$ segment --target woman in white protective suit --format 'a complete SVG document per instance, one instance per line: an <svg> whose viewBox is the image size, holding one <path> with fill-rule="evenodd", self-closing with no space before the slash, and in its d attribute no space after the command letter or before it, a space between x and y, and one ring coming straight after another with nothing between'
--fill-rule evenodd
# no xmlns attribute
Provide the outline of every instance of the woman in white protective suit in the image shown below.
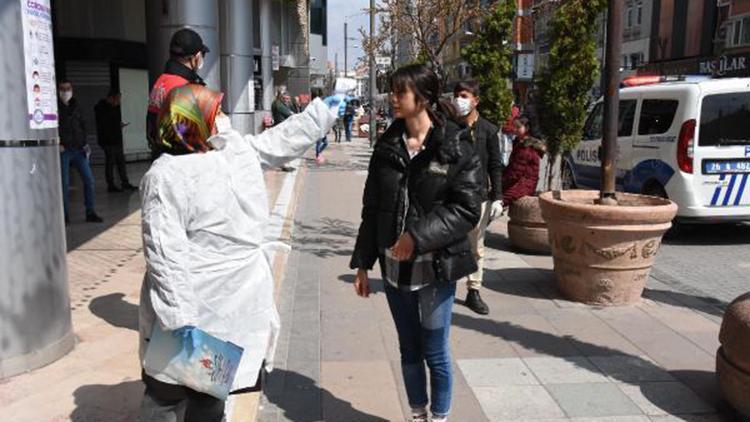
<svg viewBox="0 0 750 422"><path fill-rule="evenodd" d="M272 273L268 258L271 245L264 235L269 217L267 194L261 166L277 167L301 155L319 139L326 135L336 121L340 98L334 97L315 101L303 112L256 136L244 136L232 129L228 118L218 109L223 95L198 85L188 85L171 90L159 116L159 138L162 155L153 164L142 180L142 230L147 270L141 293L139 324L141 364L155 323L162 329L189 337L192 327L197 327L214 336L241 346L245 350L231 391L255 387L263 362L272 360L279 328L279 319L274 302ZM222 421L225 402L182 386L164 374L142 372L146 389L141 408L141 421L176 421L178 413L184 412L186 421Z"/></svg>

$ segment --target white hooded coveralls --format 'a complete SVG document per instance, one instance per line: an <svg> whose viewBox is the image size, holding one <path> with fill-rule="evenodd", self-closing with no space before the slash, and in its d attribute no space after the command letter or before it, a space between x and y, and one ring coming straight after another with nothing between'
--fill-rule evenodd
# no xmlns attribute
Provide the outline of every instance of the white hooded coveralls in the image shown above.
<svg viewBox="0 0 750 422"><path fill-rule="evenodd" d="M267 192L261 166L279 166L300 156L331 129L337 116L324 102L317 98L303 112L260 134L243 136L233 130L213 136L209 141L215 149L206 153L175 156L165 154L155 161L141 182L142 206L142 233L147 269L141 293L139 323L141 364L155 321L169 331L185 326L195 326L215 336L243 347L244 351L232 390L255 386L262 361L272 362L280 323L274 300L274 285L271 266L263 249L267 241L264 234L269 218ZM165 374L148 374L163 382L178 384Z"/></svg>

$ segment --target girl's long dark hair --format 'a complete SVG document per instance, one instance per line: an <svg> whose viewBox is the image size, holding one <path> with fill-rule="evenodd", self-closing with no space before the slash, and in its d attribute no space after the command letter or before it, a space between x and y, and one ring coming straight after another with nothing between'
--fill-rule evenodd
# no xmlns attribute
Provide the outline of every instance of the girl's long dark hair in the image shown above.
<svg viewBox="0 0 750 422"><path fill-rule="evenodd" d="M446 118L455 120L457 115L455 109L451 103L445 99L441 99L442 87L441 81L434 71L421 64L413 64L399 68L392 74L390 82L391 92L397 94L403 93L407 88L414 92L415 98L418 104L425 104L427 112L433 123L438 126L442 126Z"/></svg>

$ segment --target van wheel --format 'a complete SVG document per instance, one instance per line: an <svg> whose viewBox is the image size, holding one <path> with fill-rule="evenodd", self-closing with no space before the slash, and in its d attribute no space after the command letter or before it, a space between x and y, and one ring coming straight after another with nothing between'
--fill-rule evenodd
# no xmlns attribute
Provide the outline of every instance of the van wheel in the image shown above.
<svg viewBox="0 0 750 422"><path fill-rule="evenodd" d="M562 189L565 190L576 189L575 183L572 170L569 164L565 163L564 162L561 174L561 181Z"/></svg>
<svg viewBox="0 0 750 422"><path fill-rule="evenodd" d="M666 199L669 199L667 194L663 186L657 182L651 182L644 187L642 193L645 195L658 197Z"/></svg>

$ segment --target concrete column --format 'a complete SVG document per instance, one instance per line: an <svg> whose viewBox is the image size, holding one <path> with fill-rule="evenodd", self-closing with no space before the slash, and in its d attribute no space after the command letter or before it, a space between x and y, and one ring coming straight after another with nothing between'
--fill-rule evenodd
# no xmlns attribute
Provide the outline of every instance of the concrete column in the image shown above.
<svg viewBox="0 0 750 422"><path fill-rule="evenodd" d="M169 44L172 34L179 29L187 27L193 29L201 35L205 44L212 51L206 56L204 67L198 72L205 80L208 87L214 90L221 90L221 68L220 62L218 5L217 0L146 0L146 5L148 57L149 65L149 75L151 83L163 72L164 66L169 57Z"/></svg>
<svg viewBox="0 0 750 422"><path fill-rule="evenodd" d="M67 280L66 249L62 205L59 146L57 129L31 130L26 113L27 101L21 4L18 0L0 0L0 49L3 53L3 68L0 72L0 84L3 88L3 94L0 98L0 216L0 379L49 364L72 350L75 342L72 332Z"/></svg>
<svg viewBox="0 0 750 422"><path fill-rule="evenodd" d="M254 99L254 92L249 89L248 83L253 80L254 62L253 64L254 45L252 25L253 21L252 1L244 0L219 0L220 15L221 73L221 88L225 95L223 106L224 111L230 116L234 128L244 134L253 133L253 120L254 114L251 110L250 104Z"/></svg>
<svg viewBox="0 0 750 422"><path fill-rule="evenodd" d="M275 95L274 90L274 80L272 62L272 27L273 23L271 3L272 0L255 0L260 2L261 43L262 57L261 61L263 84L263 110L270 110Z"/></svg>

